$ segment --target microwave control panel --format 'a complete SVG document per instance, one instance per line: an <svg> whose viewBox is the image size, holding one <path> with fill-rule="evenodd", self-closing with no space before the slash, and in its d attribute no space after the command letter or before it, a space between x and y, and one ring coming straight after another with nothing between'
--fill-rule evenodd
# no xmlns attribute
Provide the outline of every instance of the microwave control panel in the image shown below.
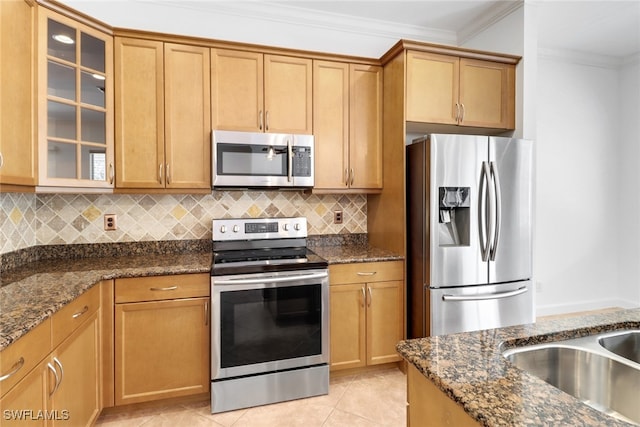
<svg viewBox="0 0 640 427"><path fill-rule="evenodd" d="M307 177L311 176L312 166L312 162L311 149L308 147L292 147L293 155L293 166L292 168L293 176L302 176Z"/></svg>

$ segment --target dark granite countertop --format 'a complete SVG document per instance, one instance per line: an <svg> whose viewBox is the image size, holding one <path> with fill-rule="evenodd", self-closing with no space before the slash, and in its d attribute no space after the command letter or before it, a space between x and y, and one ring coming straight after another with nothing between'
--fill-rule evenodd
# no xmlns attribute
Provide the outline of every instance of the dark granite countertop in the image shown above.
<svg viewBox="0 0 640 427"><path fill-rule="evenodd" d="M193 273L209 273L211 266L211 241L179 241L175 242L134 242L118 244L96 244L41 246L4 257L3 262L10 268L4 268L0 274L0 351L15 341L96 284L105 279ZM365 235L348 235L316 236L309 239L309 246L317 255L328 260L329 264L342 263L399 260L404 258L390 252L369 246Z"/></svg>
<svg viewBox="0 0 640 427"><path fill-rule="evenodd" d="M484 426L540 426L545 425L626 426L630 424L612 418L594 409L536 377L518 369L502 356L502 351L512 347L573 338L614 330L640 328L640 308L557 320L544 320L534 324L402 341L397 345L397 349L404 359L413 365L440 389L456 402L474 419Z"/></svg>
<svg viewBox="0 0 640 427"><path fill-rule="evenodd" d="M160 254L128 256L107 256L88 258L36 261L15 269L3 272L0 279L0 351L12 343L103 279L191 273L209 273L211 266L211 251L180 254Z"/></svg>
<svg viewBox="0 0 640 427"><path fill-rule="evenodd" d="M403 260L403 257L392 252L382 249L365 245L351 245L349 246L334 246L314 247L312 250L321 257L327 260L329 264L342 264L347 263L370 262Z"/></svg>

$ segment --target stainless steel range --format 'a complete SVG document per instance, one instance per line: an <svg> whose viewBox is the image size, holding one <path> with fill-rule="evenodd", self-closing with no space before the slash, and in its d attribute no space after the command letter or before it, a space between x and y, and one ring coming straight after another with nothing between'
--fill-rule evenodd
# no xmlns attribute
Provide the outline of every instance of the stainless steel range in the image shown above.
<svg viewBox="0 0 640 427"><path fill-rule="evenodd" d="M211 396L213 413L324 394L328 394L329 380L329 312L329 295L327 262L306 248L307 226L305 217L294 218L213 220L213 262L211 271L212 295L212 324Z"/></svg>

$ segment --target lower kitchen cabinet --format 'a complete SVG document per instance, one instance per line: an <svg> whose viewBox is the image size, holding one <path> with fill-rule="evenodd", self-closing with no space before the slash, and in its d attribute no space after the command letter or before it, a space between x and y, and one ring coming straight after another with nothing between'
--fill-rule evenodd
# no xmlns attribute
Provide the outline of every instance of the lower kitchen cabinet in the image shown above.
<svg viewBox="0 0 640 427"><path fill-rule="evenodd" d="M5 395L0 400L0 413L2 417L2 426L47 426L46 418L37 416L45 412L49 407L49 396L47 375L48 375L47 367L48 359L40 364L30 372L14 387Z"/></svg>
<svg viewBox="0 0 640 427"><path fill-rule="evenodd" d="M36 363L34 359L42 360L1 397L0 403L3 425L74 426L92 426L101 411L100 396L100 359L99 286L96 286L55 314L52 319L39 326L2 352L2 361L7 356L14 358L20 353L18 366L25 366L29 363ZM60 343L42 359L42 354L31 350L44 341L50 351L53 337L59 337ZM20 369L16 369L16 376L20 375ZM66 336L61 335L62 331L68 331Z"/></svg>
<svg viewBox="0 0 640 427"><path fill-rule="evenodd" d="M98 314L94 313L73 335L62 343L54 353L54 365L59 365L60 373L60 380L51 397L55 416L52 425L62 425L86 426L93 425L101 410L100 399L100 359L99 355L100 339Z"/></svg>
<svg viewBox="0 0 640 427"><path fill-rule="evenodd" d="M403 261L330 265L330 312L331 316L330 349L330 369L334 371L400 361L400 357L395 350L396 343L404 338L403 330L404 296Z"/></svg>
<svg viewBox="0 0 640 427"><path fill-rule="evenodd" d="M409 363L407 374L407 425L412 426L445 426L468 427L477 427L481 425L463 410L464 409L442 391L414 366Z"/></svg>
<svg viewBox="0 0 640 427"><path fill-rule="evenodd" d="M185 275L115 279L115 406L204 393L209 391L210 381L209 368L210 364L209 299L210 276L206 274L190 274Z"/></svg>

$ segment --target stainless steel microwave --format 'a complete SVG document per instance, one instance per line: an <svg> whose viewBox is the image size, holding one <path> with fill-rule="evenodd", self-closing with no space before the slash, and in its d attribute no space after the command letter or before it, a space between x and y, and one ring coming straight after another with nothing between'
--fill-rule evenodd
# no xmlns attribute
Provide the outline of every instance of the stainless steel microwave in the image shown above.
<svg viewBox="0 0 640 427"><path fill-rule="evenodd" d="M277 188L311 188L314 184L314 135L304 135L226 131L214 130L212 134L212 188L262 188L266 187Z"/></svg>

